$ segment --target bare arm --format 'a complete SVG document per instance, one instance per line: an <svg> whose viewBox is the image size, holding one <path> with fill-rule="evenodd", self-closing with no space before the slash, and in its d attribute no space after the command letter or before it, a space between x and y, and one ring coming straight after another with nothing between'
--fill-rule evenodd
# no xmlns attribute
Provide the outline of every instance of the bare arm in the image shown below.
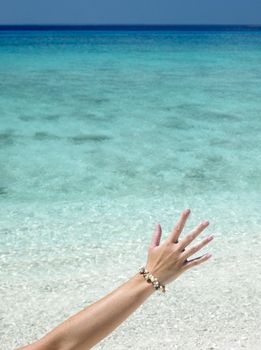
<svg viewBox="0 0 261 350"><path fill-rule="evenodd" d="M142 304L155 290L151 284L146 283L141 275L137 273L125 283L95 303L71 317L39 341L22 349L31 350L73 350L71 349L84 350L89 349L109 334Z"/></svg>
<svg viewBox="0 0 261 350"><path fill-rule="evenodd" d="M95 303L89 306L68 319L49 333L44 337L35 343L20 349L27 350L85 350L89 349L99 342L109 334L140 306L155 290L152 284L147 283L138 272L132 278ZM189 210L184 210L181 215L173 230L161 245L160 242L162 233L161 226L157 225L149 248L147 262L145 267L149 271L163 284L169 284L180 275L184 271L209 259L211 255L206 253L200 257L188 260L190 256L198 251L212 240L213 236L208 236L192 247L187 247L208 225L207 220L196 227L185 237L179 241L178 240L190 212Z"/></svg>

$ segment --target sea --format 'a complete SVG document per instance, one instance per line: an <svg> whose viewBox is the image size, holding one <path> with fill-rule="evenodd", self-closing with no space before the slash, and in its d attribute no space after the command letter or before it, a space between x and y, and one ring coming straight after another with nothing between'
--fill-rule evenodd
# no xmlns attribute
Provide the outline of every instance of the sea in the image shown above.
<svg viewBox="0 0 261 350"><path fill-rule="evenodd" d="M248 240L260 238L261 214L261 27L208 26L132 27L55 27L5 27L0 28L0 293L0 337L5 349L20 345L38 337L78 308L94 300L135 272L145 262L147 246L156 223L161 222L165 238L182 209L190 208L192 213L187 231L200 221L206 219L210 221L209 231L214 232L220 243L219 248L208 250L221 261L237 250L246 251ZM104 349L125 349L124 345L104 345Z"/></svg>

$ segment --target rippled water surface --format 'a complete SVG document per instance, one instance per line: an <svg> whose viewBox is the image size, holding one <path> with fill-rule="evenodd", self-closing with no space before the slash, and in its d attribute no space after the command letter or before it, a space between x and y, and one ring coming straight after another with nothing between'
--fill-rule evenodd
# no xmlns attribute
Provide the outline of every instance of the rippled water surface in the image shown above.
<svg viewBox="0 0 261 350"><path fill-rule="evenodd" d="M5 306L9 312L23 282L29 279L40 286L34 296L43 297L41 283L57 273L65 278L76 272L78 260L79 273L90 265L93 274L106 267L112 276L114 265L121 262L123 252L131 252L132 244L147 244L154 224L159 220L168 230L181 209L188 206L194 210L193 225L198 220L208 218L213 224L213 230L222 236L258 234L260 225L261 161L261 32L69 32L15 32L1 31L0 36L0 202L1 208L0 249L5 285L2 294L6 301ZM17 290L12 299L8 293L15 285ZM108 252L108 244L113 244L113 249ZM6 328L13 331L10 321Z"/></svg>

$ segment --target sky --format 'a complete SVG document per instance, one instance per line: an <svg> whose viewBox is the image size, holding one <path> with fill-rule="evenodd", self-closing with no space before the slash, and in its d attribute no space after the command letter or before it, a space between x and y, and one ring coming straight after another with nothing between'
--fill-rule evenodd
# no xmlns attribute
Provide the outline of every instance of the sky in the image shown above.
<svg viewBox="0 0 261 350"><path fill-rule="evenodd" d="M0 24L261 24L261 0L0 0Z"/></svg>

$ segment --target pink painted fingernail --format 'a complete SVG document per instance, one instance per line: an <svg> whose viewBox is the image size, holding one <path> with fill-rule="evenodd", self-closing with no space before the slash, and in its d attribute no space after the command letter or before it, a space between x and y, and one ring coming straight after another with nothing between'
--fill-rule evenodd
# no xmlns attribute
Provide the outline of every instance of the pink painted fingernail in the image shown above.
<svg viewBox="0 0 261 350"><path fill-rule="evenodd" d="M207 226L209 224L209 220L208 222L207 220L202 223Z"/></svg>
<svg viewBox="0 0 261 350"><path fill-rule="evenodd" d="M190 213L190 209L188 208L185 209L185 214L189 214Z"/></svg>
<svg viewBox="0 0 261 350"><path fill-rule="evenodd" d="M213 254L207 253L206 256L208 258L210 258L212 255Z"/></svg>
<svg viewBox="0 0 261 350"><path fill-rule="evenodd" d="M212 235L208 237L209 242L210 241L215 237Z"/></svg>

